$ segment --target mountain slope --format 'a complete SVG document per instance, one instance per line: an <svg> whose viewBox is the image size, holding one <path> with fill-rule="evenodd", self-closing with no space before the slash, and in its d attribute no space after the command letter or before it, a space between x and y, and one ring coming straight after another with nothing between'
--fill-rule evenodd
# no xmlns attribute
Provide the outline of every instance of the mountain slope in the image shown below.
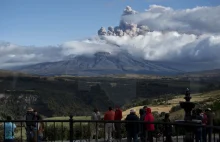
<svg viewBox="0 0 220 142"><path fill-rule="evenodd" d="M28 66L19 69L17 70L33 74L44 75L86 75L91 76L95 75L116 74L130 74L128 73L137 74L147 74L168 75L181 73L178 70L164 66L163 65L144 60L144 59L137 58L133 56L126 52L121 52L115 55L105 52L99 52L95 54L93 55L95 56L77 56L73 57L71 56L63 61L42 63Z"/></svg>
<svg viewBox="0 0 220 142"><path fill-rule="evenodd" d="M12 71L6 70L5 70L0 69L0 77L9 77L16 76L25 77L29 77L32 76L21 72Z"/></svg>

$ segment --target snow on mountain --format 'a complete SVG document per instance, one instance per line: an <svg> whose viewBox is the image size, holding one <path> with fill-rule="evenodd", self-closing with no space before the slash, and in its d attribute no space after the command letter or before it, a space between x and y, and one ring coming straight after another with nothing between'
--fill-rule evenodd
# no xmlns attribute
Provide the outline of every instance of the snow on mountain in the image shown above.
<svg viewBox="0 0 220 142"><path fill-rule="evenodd" d="M113 54L106 52L99 52L94 54L94 56L69 56L65 60L56 62L48 62L31 65L23 67L17 70L22 71L28 73L42 75L82 75L91 76L96 75L117 74L156 74L160 75L177 74L181 72L181 71L165 66L139 58L135 57L130 54L126 52L121 52L117 54Z"/></svg>

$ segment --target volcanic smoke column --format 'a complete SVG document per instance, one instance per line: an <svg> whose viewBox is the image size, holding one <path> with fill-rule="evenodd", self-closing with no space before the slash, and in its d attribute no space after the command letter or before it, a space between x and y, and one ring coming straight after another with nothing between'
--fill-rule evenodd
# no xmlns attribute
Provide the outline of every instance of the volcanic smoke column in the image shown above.
<svg viewBox="0 0 220 142"><path fill-rule="evenodd" d="M127 6L124 10L120 22L119 26L113 27L112 26L108 27L108 31L103 27L101 27L98 31L98 35L101 36L126 36L124 35L132 36L145 35L148 31L149 33L149 29L147 25L138 25L134 23L130 22L132 21L127 21L123 20L123 16L133 15L138 13L129 6Z"/></svg>

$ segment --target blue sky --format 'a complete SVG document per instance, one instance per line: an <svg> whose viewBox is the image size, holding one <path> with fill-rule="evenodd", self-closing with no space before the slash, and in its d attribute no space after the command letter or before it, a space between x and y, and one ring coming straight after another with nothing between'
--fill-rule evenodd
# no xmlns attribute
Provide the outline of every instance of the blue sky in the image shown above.
<svg viewBox="0 0 220 142"><path fill-rule="evenodd" d="M111 26L115 26L119 24L120 16L124 8L128 5L134 9L138 11L143 11L148 8L149 5L154 4L172 7L172 8L176 9L180 9L191 8L198 6L215 6L220 4L220 0L0 0L0 40L6 41L21 45L33 45L37 46L54 45L60 44L67 41L80 39L95 35L97 34L97 30L102 26L106 27Z"/></svg>

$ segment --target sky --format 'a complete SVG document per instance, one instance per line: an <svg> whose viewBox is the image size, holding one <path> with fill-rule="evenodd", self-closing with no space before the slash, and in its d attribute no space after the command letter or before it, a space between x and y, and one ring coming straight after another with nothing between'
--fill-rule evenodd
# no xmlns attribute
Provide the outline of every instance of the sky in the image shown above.
<svg viewBox="0 0 220 142"><path fill-rule="evenodd" d="M182 1L176 0L0 0L0 40L15 43L13 44L24 45L44 46L51 45L58 45L63 43L67 41L83 39L92 36L97 35L97 31L101 26L105 27L110 26L114 26L119 24L119 20L124 8L128 5L134 9L138 11L143 11L153 4L160 5L168 7L172 7L174 9L181 9L192 8L198 6L215 6L220 4L220 0L186 0Z"/></svg>
<svg viewBox="0 0 220 142"><path fill-rule="evenodd" d="M189 65L206 69L220 68L220 0L181 0L183 1L171 0L76 0L0 0L0 68L11 67L21 65L27 65L45 62L51 62L63 60L77 56L93 56L98 52L109 52L112 56L125 51L133 56L150 61L175 62L179 64Z"/></svg>

